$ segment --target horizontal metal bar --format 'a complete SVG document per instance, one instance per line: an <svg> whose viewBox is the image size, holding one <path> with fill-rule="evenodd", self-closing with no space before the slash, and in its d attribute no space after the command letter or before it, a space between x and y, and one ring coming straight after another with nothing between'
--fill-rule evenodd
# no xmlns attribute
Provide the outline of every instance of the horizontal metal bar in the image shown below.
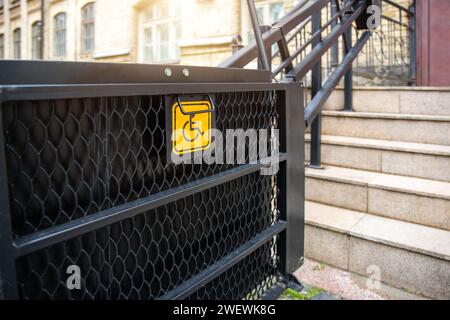
<svg viewBox="0 0 450 320"><path fill-rule="evenodd" d="M160 297L160 300L181 300L186 298L234 266L262 246L271 240L277 235L287 229L287 222L281 221L276 223L256 236L234 251L210 266L201 272L171 291Z"/></svg>
<svg viewBox="0 0 450 320"><path fill-rule="evenodd" d="M278 282L270 288L261 298L261 300L266 301L270 301L277 300L283 293L288 287L285 283L281 282Z"/></svg>
<svg viewBox="0 0 450 320"><path fill-rule="evenodd" d="M230 67L235 68L242 68L257 58L258 52L256 44L251 44L241 49L219 65L219 67L230 68ZM265 32L262 36L263 38L263 42L265 46L270 46L278 42L283 36L281 29L275 29L273 26L269 31Z"/></svg>
<svg viewBox="0 0 450 320"><path fill-rule="evenodd" d="M235 82L270 82L270 71L242 69L172 65L117 63L76 62L46 61L8 60L0 60L0 85L14 84L18 85L63 84L102 84L125 83L196 83L207 82L212 83ZM189 71L187 77L185 69Z"/></svg>
<svg viewBox="0 0 450 320"><path fill-rule="evenodd" d="M265 83L222 83L218 84L214 83L180 84L94 84L84 85L17 85L0 86L0 100L4 102L6 101L29 100L63 99L80 98L106 97L147 95L174 95L229 92L264 91L273 90L287 90L287 85L282 83L274 83L269 82Z"/></svg>
<svg viewBox="0 0 450 320"><path fill-rule="evenodd" d="M310 126L320 112L323 105L336 87L341 79L351 67L353 62L357 57L360 52L363 48L371 35L371 31L367 31L363 33L363 34L355 45L344 58L342 62L333 72L328 78L328 79L323 85L321 89L314 97L305 109L305 121L307 126Z"/></svg>
<svg viewBox="0 0 450 320"><path fill-rule="evenodd" d="M299 35L306 26L307 24L311 22L311 17L310 17L304 21L297 27L295 29L286 39L285 42L289 44L293 39ZM280 53L279 48L275 49L272 55L272 59L273 59L279 55Z"/></svg>
<svg viewBox="0 0 450 320"><path fill-rule="evenodd" d="M273 25L271 29L263 34L263 42L266 47L271 46L279 41L283 37L296 27L302 22L327 4L330 0L317 0L307 6L305 6L289 15L286 16L277 23ZM243 68L257 57L258 51L256 44L251 44L243 48L219 65L219 67L226 67Z"/></svg>
<svg viewBox="0 0 450 320"><path fill-rule="evenodd" d="M262 159L257 163L244 165L220 173L212 176L197 180L157 194L112 208L57 226L46 229L17 239L14 243L16 256L22 256L58 243L87 233L112 224L148 211L216 186L255 172L267 167L267 163L273 162L273 158ZM285 162L287 158L287 154L279 154L278 162Z"/></svg>
<svg viewBox="0 0 450 320"><path fill-rule="evenodd" d="M342 23L335 27L333 29L327 37L318 45L314 47L308 55L304 58L302 62L297 65L293 70L286 75L287 78L300 79L304 77L311 69L322 57L322 56L331 46L337 42L339 37L349 28L350 28L352 23L361 15L364 10L364 6L361 6L357 9L356 9L352 15Z"/></svg>
<svg viewBox="0 0 450 320"><path fill-rule="evenodd" d="M314 1L310 1L311 4L302 8L302 9L295 12L290 15L280 19L280 21L273 26L276 28L282 28L284 34L288 34L292 30L298 26L301 22L308 18L313 14L320 11L324 7L328 4L330 0L316 0Z"/></svg>

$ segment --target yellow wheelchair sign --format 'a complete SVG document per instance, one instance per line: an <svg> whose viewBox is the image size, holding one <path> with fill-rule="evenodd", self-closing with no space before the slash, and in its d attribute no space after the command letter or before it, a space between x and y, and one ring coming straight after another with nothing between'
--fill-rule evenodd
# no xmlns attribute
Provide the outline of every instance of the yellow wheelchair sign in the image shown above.
<svg viewBox="0 0 450 320"><path fill-rule="evenodd" d="M210 147L211 143L212 115L213 107L211 101L181 101L178 98L172 106L172 152L178 155L184 155L205 150Z"/></svg>

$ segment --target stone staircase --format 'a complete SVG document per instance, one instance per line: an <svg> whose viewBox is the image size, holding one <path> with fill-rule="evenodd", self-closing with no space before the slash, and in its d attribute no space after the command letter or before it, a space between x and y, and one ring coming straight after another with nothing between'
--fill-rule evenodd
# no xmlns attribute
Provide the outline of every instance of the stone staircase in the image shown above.
<svg viewBox="0 0 450 320"><path fill-rule="evenodd" d="M374 266L380 270L381 281L389 285L430 298L450 299L450 89L391 88L355 88L354 97L355 112L338 111L343 104L342 91L338 90L329 100L323 112L322 133L322 154L323 170L306 169L306 230L305 249L307 257L364 276L370 276ZM310 135L306 134L306 156L308 161Z"/></svg>

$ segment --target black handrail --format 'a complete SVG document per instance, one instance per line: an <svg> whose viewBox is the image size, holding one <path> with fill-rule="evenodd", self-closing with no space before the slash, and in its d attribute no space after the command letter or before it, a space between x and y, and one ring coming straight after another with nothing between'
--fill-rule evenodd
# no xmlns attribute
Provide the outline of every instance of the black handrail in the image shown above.
<svg viewBox="0 0 450 320"><path fill-rule="evenodd" d="M313 41L319 37L324 30L340 17L346 10L350 8L354 1L349 3L341 9L326 23L310 37L310 39L297 49L274 70L273 75L275 76L277 75L302 52L310 45L311 45ZM290 42L300 30L296 31L298 32L290 36L287 40L287 42Z"/></svg>
<svg viewBox="0 0 450 320"><path fill-rule="evenodd" d="M309 55L289 73L285 76L292 79L296 80L300 79L305 76L318 61L329 48L338 41L340 36L350 28L352 23L362 14L365 8L364 6L360 6L347 20L333 28L327 37L323 39L319 45L315 46Z"/></svg>
<svg viewBox="0 0 450 320"><path fill-rule="evenodd" d="M244 67L259 57L260 61L260 66L264 66L264 56L268 55L271 59L265 69L272 70L272 64L279 62L272 72L272 79L285 82L302 81L305 85L309 85L306 75L311 74L312 99L305 110L305 124L311 127L311 167L320 167L320 111L326 101L344 76L344 111L352 111L353 66L358 56L368 46L365 53L374 48L373 40L368 45L373 29L360 34L359 29L370 29L365 19L369 17L368 7L373 4L377 5L382 3L388 6L392 6L399 11L399 19L383 15L379 17L385 21L406 29L409 33L410 41L410 68L409 75L411 80L415 75L415 43L413 38L415 30L414 17L414 7L406 8L390 0L305 0L300 2L282 18L271 26L267 31L261 34L260 28L256 28L258 22L250 4L253 0L248 0L251 16L255 31L257 43L251 44L243 48L221 64L220 67ZM326 68L322 68L322 61L326 57L333 61ZM339 42L342 36L343 55L339 63ZM275 44L279 45L277 50L267 54L266 50ZM322 23L323 12L331 7L331 14L327 11L325 15L329 19ZM351 42L354 32L357 28L355 42ZM408 21L402 20L402 13L407 15ZM299 45L298 37L305 37ZM322 81L325 70L327 78ZM290 53L290 49L294 46L295 41L295 49ZM309 40L303 35L309 34ZM382 51L384 43L380 42ZM330 59L326 55L332 55Z"/></svg>
<svg viewBox="0 0 450 320"><path fill-rule="evenodd" d="M315 96L305 109L305 122L307 126L310 126L320 113L321 108L328 98L341 79L351 67L353 62L361 51L368 40L370 36L370 32L366 31L360 38L356 44L349 52L345 57L342 62L328 78L328 79L323 85L319 92Z"/></svg>
<svg viewBox="0 0 450 320"><path fill-rule="evenodd" d="M263 38L264 46L267 47L274 45L279 41L285 38L286 35L314 13L320 11L330 0L315 0L313 3L303 6L299 9L285 16L277 23L272 26L271 29L263 34ZM227 67L242 68L244 67L258 57L258 49L256 44L250 44L237 52L219 65L219 67Z"/></svg>

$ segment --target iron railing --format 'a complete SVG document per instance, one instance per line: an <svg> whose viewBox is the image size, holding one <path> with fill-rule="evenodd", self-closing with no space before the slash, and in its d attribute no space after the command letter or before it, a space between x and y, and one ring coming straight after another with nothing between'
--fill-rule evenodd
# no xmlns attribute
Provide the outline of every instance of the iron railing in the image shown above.
<svg viewBox="0 0 450 320"><path fill-rule="evenodd" d="M389 0L382 0L382 13L380 26L372 31L372 36L363 50L356 60L354 66L354 72L357 77L354 82L360 85L414 85L416 81L416 35L415 1L408 7L404 7L393 1ZM357 35L358 31L354 29L353 33Z"/></svg>
<svg viewBox="0 0 450 320"><path fill-rule="evenodd" d="M311 89L311 101L305 109L305 120L311 131L311 167L320 168L321 164L320 143L321 139L320 110L332 92L343 78L344 92L343 111L352 111L353 107L352 95L354 75L385 81L392 81L397 84L412 84L415 80L415 19L414 4L409 8L405 8L389 0L307 0L301 1L279 21L271 26L259 26L253 8L253 1L248 0L252 20L257 41L240 50L220 65L226 67L243 67L259 57L260 61L269 57L267 62L261 62L259 66L272 71L272 80L279 82L299 81ZM373 4L381 8L381 24L375 29L369 28L368 20L374 12L369 10ZM277 44L278 49L271 53L273 44Z"/></svg>
<svg viewBox="0 0 450 320"><path fill-rule="evenodd" d="M167 77L166 66L14 61L2 61L0 83L0 253L0 299L257 299L266 297L274 285L281 283L303 262L303 168L304 154L297 137L303 134L302 89L298 84L272 84L266 71L189 67L191 79L182 75L183 67L171 67L172 77ZM169 159L171 101L183 101L191 96L209 96L214 106L214 128L222 132L233 129L280 130L280 152L266 157L278 156L279 171L268 176L260 172L267 167L266 158L251 162L246 152L246 163L176 164ZM73 265L80 268L81 289L67 287L67 268ZM295 139L286 132L296 132ZM251 142L245 140L246 151ZM286 161L293 163L288 169Z"/></svg>

